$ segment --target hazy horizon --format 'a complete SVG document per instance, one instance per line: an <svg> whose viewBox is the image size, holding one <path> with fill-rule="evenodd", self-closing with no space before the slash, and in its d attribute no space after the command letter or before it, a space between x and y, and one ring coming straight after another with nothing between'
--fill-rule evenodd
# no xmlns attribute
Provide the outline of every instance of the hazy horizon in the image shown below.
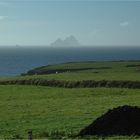
<svg viewBox="0 0 140 140"><path fill-rule="evenodd" d="M17 46L15 45L24 46L51 46L49 45L60 37L63 41L67 36L73 35L80 42L81 46L114 46L132 46L140 47L140 38L139 40L140 32L140 15L139 17L140 9L140 1L131 1L127 0L123 1L105 1L107 0L99 1L94 0L89 1L83 0L71 0L73 1L65 0L52 0L54 1L46 0L27 1L21 0L17 1L17 0L10 1L6 0L0 0L0 47L5 46Z"/></svg>

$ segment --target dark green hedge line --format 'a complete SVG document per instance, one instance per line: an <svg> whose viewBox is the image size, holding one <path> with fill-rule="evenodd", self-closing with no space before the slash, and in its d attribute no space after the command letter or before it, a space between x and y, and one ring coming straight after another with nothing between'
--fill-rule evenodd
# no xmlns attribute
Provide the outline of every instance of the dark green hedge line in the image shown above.
<svg viewBox="0 0 140 140"><path fill-rule="evenodd" d="M138 65L126 65L126 67L140 67L140 65L136 64Z"/></svg>
<svg viewBox="0 0 140 140"><path fill-rule="evenodd" d="M29 80L25 79L27 80L14 80L4 81L0 81L0 85L37 85L44 86L57 87L74 88L84 88L88 87L86 88L99 87L108 87L125 88L138 88L139 90L140 86L140 81L119 81L103 80L97 81L91 80L75 81L70 81L54 80L37 79L27 79Z"/></svg>

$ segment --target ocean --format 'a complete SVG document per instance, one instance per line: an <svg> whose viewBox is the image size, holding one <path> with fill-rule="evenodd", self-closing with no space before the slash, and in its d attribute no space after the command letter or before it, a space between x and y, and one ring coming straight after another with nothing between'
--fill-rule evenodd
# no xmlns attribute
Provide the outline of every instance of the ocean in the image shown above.
<svg viewBox="0 0 140 140"><path fill-rule="evenodd" d="M22 73L24 73L33 68L50 64L55 64L67 62L80 61L105 61L109 60L113 61L122 60L140 60L140 47L90 47L86 47L88 46L82 47L68 47L70 48L65 47L61 48L62 47L28 47L18 46L14 47L10 46L12 47L0 47L0 76L12 76L19 75Z"/></svg>

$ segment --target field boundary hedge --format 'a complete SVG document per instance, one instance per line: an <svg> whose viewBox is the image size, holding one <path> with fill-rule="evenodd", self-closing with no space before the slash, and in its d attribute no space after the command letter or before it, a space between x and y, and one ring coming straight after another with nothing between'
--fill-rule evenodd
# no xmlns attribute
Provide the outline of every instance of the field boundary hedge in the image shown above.
<svg viewBox="0 0 140 140"><path fill-rule="evenodd" d="M125 81L119 80L121 81L111 80L102 80L98 81L92 80L74 81L55 80L38 79L26 79L24 80L14 80L0 81L0 85L34 85L45 86L56 87L73 88L88 88L101 87L105 87L112 88L110 87L121 88L127 88L140 89L140 81Z"/></svg>

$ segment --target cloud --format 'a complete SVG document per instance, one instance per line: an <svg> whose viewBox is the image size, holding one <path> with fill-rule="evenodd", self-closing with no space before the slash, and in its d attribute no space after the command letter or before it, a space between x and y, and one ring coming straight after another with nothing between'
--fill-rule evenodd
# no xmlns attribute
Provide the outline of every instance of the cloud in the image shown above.
<svg viewBox="0 0 140 140"><path fill-rule="evenodd" d="M0 21L4 20L8 18L8 16L0 16Z"/></svg>
<svg viewBox="0 0 140 140"><path fill-rule="evenodd" d="M127 21L123 21L125 22L121 22L120 25L121 27L125 27L129 25L129 22Z"/></svg>

